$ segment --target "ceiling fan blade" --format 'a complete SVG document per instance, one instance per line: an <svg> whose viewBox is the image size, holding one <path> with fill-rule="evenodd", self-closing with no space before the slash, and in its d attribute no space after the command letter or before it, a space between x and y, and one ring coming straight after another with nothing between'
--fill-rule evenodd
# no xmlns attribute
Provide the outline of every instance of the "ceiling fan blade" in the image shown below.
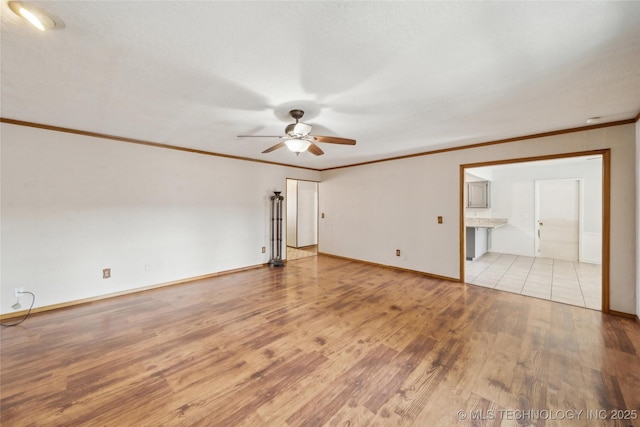
<svg viewBox="0 0 640 427"><path fill-rule="evenodd" d="M356 144L356 140L352 139L336 137L328 136L321 136L313 135L314 139L318 142L327 143L341 144L348 145L354 145Z"/></svg>
<svg viewBox="0 0 640 427"><path fill-rule="evenodd" d="M280 148L284 146L285 146L285 142L281 142L263 151L262 153L268 153Z"/></svg>
<svg viewBox="0 0 640 427"><path fill-rule="evenodd" d="M281 136L263 135L237 135L238 138L281 138Z"/></svg>
<svg viewBox="0 0 640 427"><path fill-rule="evenodd" d="M307 150L313 154L317 156L324 154L324 152L318 146L313 143L311 143Z"/></svg>

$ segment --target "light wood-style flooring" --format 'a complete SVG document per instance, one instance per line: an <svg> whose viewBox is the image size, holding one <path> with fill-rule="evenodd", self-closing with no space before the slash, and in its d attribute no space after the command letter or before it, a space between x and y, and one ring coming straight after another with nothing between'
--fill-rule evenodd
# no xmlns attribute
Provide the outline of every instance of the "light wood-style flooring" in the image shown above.
<svg viewBox="0 0 640 427"><path fill-rule="evenodd" d="M606 421L597 418L640 409L640 326L636 320L603 314L597 311L485 288L429 278L422 275L321 255L288 262L285 268L261 268L34 315L20 326L1 329L0 354L0 405L2 426L345 426L570 425L640 426L640 420ZM574 422L565 418L573 410Z"/></svg>

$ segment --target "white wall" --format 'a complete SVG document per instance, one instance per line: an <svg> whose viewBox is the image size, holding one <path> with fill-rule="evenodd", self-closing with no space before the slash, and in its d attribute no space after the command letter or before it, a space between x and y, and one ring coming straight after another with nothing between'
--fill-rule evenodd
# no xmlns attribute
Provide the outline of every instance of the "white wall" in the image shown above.
<svg viewBox="0 0 640 427"><path fill-rule="evenodd" d="M269 246L269 198L274 190L284 190L286 177L307 180L321 180L320 206L326 217L320 220L320 251L459 279L459 165L548 154L611 148L611 309L629 313L640 313L636 290L640 291L640 272L636 226L640 228L636 212L640 176L635 176L640 142L638 125L627 125L334 170L323 173L156 148L6 124L0 124L1 205L0 210L0 313L12 312L13 288L20 286L37 294L37 307L113 293L266 262L269 255L260 253L261 246ZM112 279L100 278L103 267L112 267ZM444 224L437 225L436 216L444 215ZM395 257L395 249L402 249L402 257Z"/></svg>
<svg viewBox="0 0 640 427"><path fill-rule="evenodd" d="M602 161L597 159L568 163L563 159L552 163L546 162L524 163L497 166L493 168L491 187L491 213L493 217L509 219L507 225L492 231L492 251L527 256L535 256L535 235L537 228L535 219L535 181L540 180L574 178L581 179L583 196L582 225L580 232L580 253L582 262L601 263L602 221Z"/></svg>
<svg viewBox="0 0 640 427"><path fill-rule="evenodd" d="M611 244L610 309L633 314L636 310L635 294L636 280L636 194L634 190L636 182L635 125L623 125L521 141L326 171L322 173L320 188L320 209L327 216L320 220L320 251L326 253L430 273L456 279L460 278L460 182L460 165L500 160L611 148ZM444 224L437 224L437 215L444 216ZM395 249L402 249L402 257L395 257Z"/></svg>
<svg viewBox="0 0 640 427"><path fill-rule="evenodd" d="M37 294L36 307L46 306L134 289L267 262L269 253L261 254L261 246L269 247L269 199L274 190L283 191L288 177L318 181L320 173L313 171L176 151L1 123L1 258L0 313L12 312L14 287L22 287ZM112 279L102 279L102 270L105 266L112 269Z"/></svg>
<svg viewBox="0 0 640 427"><path fill-rule="evenodd" d="M459 238L459 169L452 163L451 152L435 156L426 156L333 170L323 172L320 187L320 210L326 217L319 220L320 227L319 251L326 253L387 265L391 265L453 278L458 278ZM439 215L443 216L443 224L436 224ZM395 256L398 248L401 252L401 257Z"/></svg>

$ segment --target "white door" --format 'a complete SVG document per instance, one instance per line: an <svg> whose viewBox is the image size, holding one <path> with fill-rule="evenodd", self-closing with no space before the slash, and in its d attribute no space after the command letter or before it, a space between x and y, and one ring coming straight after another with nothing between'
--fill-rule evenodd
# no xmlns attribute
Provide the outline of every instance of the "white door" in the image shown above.
<svg viewBox="0 0 640 427"><path fill-rule="evenodd" d="M318 227L318 183L309 181L298 181L297 210L297 242L296 247L303 247L313 245L317 245L318 241L317 231Z"/></svg>
<svg viewBox="0 0 640 427"><path fill-rule="evenodd" d="M536 254L540 257L574 261L579 261L579 227L580 205L580 179L560 179L558 180L544 180L536 181L536 199L537 213Z"/></svg>
<svg viewBox="0 0 640 427"><path fill-rule="evenodd" d="M298 246L297 242L298 238L297 232L298 210L298 180L288 179L286 181L287 190L286 193L286 204L287 208L286 225L286 230L287 234L286 241L287 246L294 247Z"/></svg>

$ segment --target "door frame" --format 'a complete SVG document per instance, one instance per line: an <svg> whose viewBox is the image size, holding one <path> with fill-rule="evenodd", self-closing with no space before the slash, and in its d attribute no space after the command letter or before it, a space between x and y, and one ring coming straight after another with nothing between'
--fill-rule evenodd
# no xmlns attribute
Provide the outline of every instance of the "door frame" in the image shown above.
<svg viewBox="0 0 640 427"><path fill-rule="evenodd" d="M285 180L285 206L288 201L288 184L287 186L289 180L298 182L302 181L315 183L317 185L316 192L316 222L315 226L317 239L316 246L319 246L319 242L320 236L319 232L320 208L319 204L320 200L319 194L320 190L320 181L313 180L307 179L291 178L287 177ZM285 209L285 223L284 228L287 229L288 225L288 211L289 210ZM298 222L296 217L296 236L298 233ZM288 236L284 239L285 241L285 248L289 246L287 244ZM296 207L296 216L298 211L297 206ZM296 206L298 203L297 198L296 200ZM297 235L296 237L296 245L297 243Z"/></svg>
<svg viewBox="0 0 640 427"><path fill-rule="evenodd" d="M601 242L602 250L602 274L601 278L602 296L602 303L601 312L610 313L610 212L611 196L610 192L611 178L610 163L611 149L601 149L579 152L575 152L541 156L508 159L464 164L460 164L459 177L459 250L460 282L465 283L465 175L466 169L488 166L492 166L516 163L521 163L577 157L602 155L602 238Z"/></svg>

